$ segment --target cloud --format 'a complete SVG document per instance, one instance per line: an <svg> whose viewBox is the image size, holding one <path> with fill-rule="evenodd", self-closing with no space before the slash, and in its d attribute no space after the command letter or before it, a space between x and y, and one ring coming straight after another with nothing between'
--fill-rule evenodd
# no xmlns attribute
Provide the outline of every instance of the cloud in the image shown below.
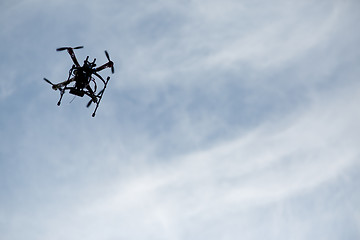
<svg viewBox="0 0 360 240"><path fill-rule="evenodd" d="M269 71L273 72L288 66L304 56L311 55L311 51L322 46L328 46L328 41L339 29L339 21L346 12L344 4L335 3L327 4L315 4L311 1L294 4L285 4L280 7L276 4L267 8L256 8L247 2L237 3L228 0L224 6L218 6L215 1L205 5L195 1L189 4L188 12L177 11L178 21L162 22L163 16L151 15L150 23L163 22L160 26L173 31L165 30L160 38L153 38L149 39L151 46L135 41L134 51L128 60L129 67L136 66L138 70L130 68L133 73L137 72L144 81L140 84L155 83L151 80L163 81L167 80L176 82L176 74L181 74L183 83L194 80L197 72L205 72L213 69L222 70L236 70L243 71L243 75L248 75L247 67L259 72L256 76L261 76L262 71ZM139 21L137 25L147 28L144 22ZM308 14L308 18L301 18L304 14ZM131 76L135 79L140 80L138 76ZM195 79L203 82L205 79Z"/></svg>
<svg viewBox="0 0 360 240"><path fill-rule="evenodd" d="M331 182L342 176L352 168L358 166L359 151L357 148L360 114L355 100L359 93L358 88L345 88L316 97L313 105L282 120L272 121L236 138L205 149L162 161L129 161L131 171L120 174L120 178L113 178L88 187L80 186L80 191L67 207L59 203L60 209L51 211L56 216L45 224L47 231L44 236L51 236L56 239L64 237L63 231L72 239L83 237L94 239L102 236L109 239L120 237L138 239L148 238L165 239L182 239L185 234L207 236L212 239L229 234L238 234L242 231L250 236L255 234L242 229L248 225L241 218L256 219L260 212L253 216L248 215L259 209L266 208L274 204L286 203L293 199L297 200L327 186L332 186ZM311 221L307 224L302 221L301 216L292 215L293 224L301 224L302 236L310 231ZM234 221L238 221L238 229L233 228L231 233L222 232ZM143 150L139 155L149 160L155 156ZM222 223L217 227L208 228L209 223ZM259 223L259 228L264 228L268 223ZM216 231L212 238L208 233ZM322 218L322 214L313 218ZM61 231L56 229L62 225Z"/></svg>
<svg viewBox="0 0 360 240"><path fill-rule="evenodd" d="M359 194L356 189L359 152L358 70L356 25L358 17L353 1L288 2L238 1L211 1L205 4L200 1L154 1L108 1L104 4L75 2L65 5L60 2L18 2L1 19L17 18L0 31L5 40L2 46L7 60L1 63L9 81L0 84L0 100L5 113L1 117L1 175L2 191L0 225L5 238L12 239L120 239L237 239L240 235L245 239L318 239L321 231L329 233L328 239L344 236L357 236ZM97 117L93 119L79 97L70 106L65 98L61 109L56 106L58 95L42 82L44 75L53 81L62 80L71 64L69 56L55 52L56 46L85 44L85 49L77 51L80 60L87 54L105 62L103 51L107 49L116 64L116 69Z"/></svg>

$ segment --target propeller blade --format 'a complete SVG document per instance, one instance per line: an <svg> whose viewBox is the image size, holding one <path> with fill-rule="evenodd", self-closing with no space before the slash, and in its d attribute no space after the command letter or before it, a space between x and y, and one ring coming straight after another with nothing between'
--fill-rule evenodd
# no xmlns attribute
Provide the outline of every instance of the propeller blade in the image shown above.
<svg viewBox="0 0 360 240"><path fill-rule="evenodd" d="M48 80L49 79L44 78L44 80L48 83L52 85L55 85L53 83Z"/></svg>
<svg viewBox="0 0 360 240"><path fill-rule="evenodd" d="M110 59L109 53L105 50L105 54L108 60L108 61L112 63L111 68L112 73L114 74L114 70L113 63Z"/></svg>
<svg viewBox="0 0 360 240"><path fill-rule="evenodd" d="M93 100L90 100L87 104L86 106L87 108L90 107L91 103L92 105Z"/></svg>
<svg viewBox="0 0 360 240"><path fill-rule="evenodd" d="M110 58L108 53L105 49L105 54L108 60L109 62L110 60Z"/></svg>
<svg viewBox="0 0 360 240"><path fill-rule="evenodd" d="M70 47L61 47L56 49L56 51L63 51L69 49L80 49L84 47L85 46L79 46L77 47L72 48Z"/></svg>
<svg viewBox="0 0 360 240"><path fill-rule="evenodd" d="M57 48L56 51L61 51L69 49L69 47L60 47L62 48Z"/></svg>

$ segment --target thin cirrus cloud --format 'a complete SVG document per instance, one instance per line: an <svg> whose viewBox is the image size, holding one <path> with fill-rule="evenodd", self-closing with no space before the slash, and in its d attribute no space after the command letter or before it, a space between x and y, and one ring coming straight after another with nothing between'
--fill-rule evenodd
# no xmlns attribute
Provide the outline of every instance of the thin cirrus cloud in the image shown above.
<svg viewBox="0 0 360 240"><path fill-rule="evenodd" d="M306 235L317 236L311 226L322 219L323 215L313 215L307 224L301 221L301 213L297 216L277 214L273 215L271 223L259 222L250 226L241 219L246 218L250 223L260 215L257 209L268 211L269 206L279 204L289 207L295 212L302 208L302 204L292 206L291 201L297 202L304 196L308 196L315 201L316 192L331 187L328 183L338 178L344 179L351 168L358 165L359 152L356 147L358 133L354 131L360 116L355 103L349 101L359 94L357 89L342 89L348 97L340 98L328 95L316 100L316 104L291 118L274 124L265 125L246 135L211 148L178 157L169 162L139 164L135 172L124 177L112 179L105 188L100 184L84 192L84 197L93 196L85 202L81 197L72 203L73 210L59 211L49 227L53 232L61 219L66 218L71 211L72 219L62 227L72 233L74 237L84 236L94 239L102 234L108 237L127 237L136 239L150 237L164 239L169 238L180 239L187 234L216 239L225 234L222 230L229 231L229 226L237 222L228 234L234 236L242 234L257 238L262 234L253 232L255 228L267 229L267 225L290 218L292 222L272 227L281 232L278 228L299 226L301 232L294 232L303 239ZM330 209L324 204L325 211L334 211L333 217L342 216L337 212L347 212L347 204L338 206L334 209ZM83 233L83 229L96 224L96 228L91 235ZM218 224L216 228L208 228L208 224ZM142 232L132 232L136 228L141 228ZM271 236L288 236L279 233ZM330 233L334 229L325 229ZM331 120L332 124L324 124ZM74 226L81 227L75 230Z"/></svg>
<svg viewBox="0 0 360 240"><path fill-rule="evenodd" d="M358 238L359 209L356 205L359 195L356 189L359 152L358 67L357 3L353 1L277 1L270 3L262 1L155 1L150 4L145 1L108 1L104 3L74 1L66 5L56 1L48 2L41 1L6 3L7 11L1 9L3 43L0 47L7 59L0 64L7 80L0 83L0 103L7 114L1 115L0 174L2 187L0 205L0 232L8 239L198 239L297 239L354 239ZM48 75L53 81L62 80L71 64L68 55L56 53L54 48L67 45L85 45L85 49L76 52L81 61L88 54L105 62L103 51L107 49L117 66L97 117L92 120L80 98L57 109L57 94L41 80Z"/></svg>

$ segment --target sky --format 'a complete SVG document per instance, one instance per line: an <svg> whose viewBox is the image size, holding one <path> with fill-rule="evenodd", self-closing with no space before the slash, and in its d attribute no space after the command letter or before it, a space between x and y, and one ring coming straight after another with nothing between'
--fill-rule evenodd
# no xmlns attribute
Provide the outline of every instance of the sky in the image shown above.
<svg viewBox="0 0 360 240"><path fill-rule="evenodd" d="M205 0L131 0L73 1L17 0L1 0L0 5L0 137L0 238L6 240L74 240L163 239L180 240L187 239L225 240L296 239L356 240L360 238L360 124L360 33L357 26L360 21L360 2L356 0ZM61 107L56 106L59 96L43 78L56 82L65 81L72 63L67 52L55 52L56 48L65 46L85 46L75 52L80 63L87 57L96 58L98 65L107 62L104 51L108 51L115 65L115 75L108 68L100 73L111 78L95 118L91 117L93 107L85 108L88 99L64 95Z"/></svg>

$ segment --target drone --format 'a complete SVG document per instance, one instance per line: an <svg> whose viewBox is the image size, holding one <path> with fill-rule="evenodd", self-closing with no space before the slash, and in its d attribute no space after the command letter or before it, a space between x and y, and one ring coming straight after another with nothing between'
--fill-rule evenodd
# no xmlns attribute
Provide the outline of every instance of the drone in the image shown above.
<svg viewBox="0 0 360 240"><path fill-rule="evenodd" d="M98 67L97 68L95 63L96 57L91 63L89 60L89 56L84 60L84 64L81 66L78 61L75 55L74 50L83 48L83 46L73 47L65 47L57 48L56 51L62 51L67 50L74 64L69 71L68 79L66 81L56 84L52 83L52 82L45 78L44 79L46 82L52 85L52 89L60 91L60 98L57 105L60 106L63 96L68 89L69 93L75 95L74 98L77 96L82 97L85 95L89 96L91 98L86 107L90 107L93 102L96 104L92 117L95 117L96 112L99 106L101 100L110 78L109 76L105 79L97 73L107 68L110 68L112 73L114 73L114 63L110 59L109 53L105 50L105 54L108 62ZM98 85L93 75L102 81L102 89L98 92Z"/></svg>

